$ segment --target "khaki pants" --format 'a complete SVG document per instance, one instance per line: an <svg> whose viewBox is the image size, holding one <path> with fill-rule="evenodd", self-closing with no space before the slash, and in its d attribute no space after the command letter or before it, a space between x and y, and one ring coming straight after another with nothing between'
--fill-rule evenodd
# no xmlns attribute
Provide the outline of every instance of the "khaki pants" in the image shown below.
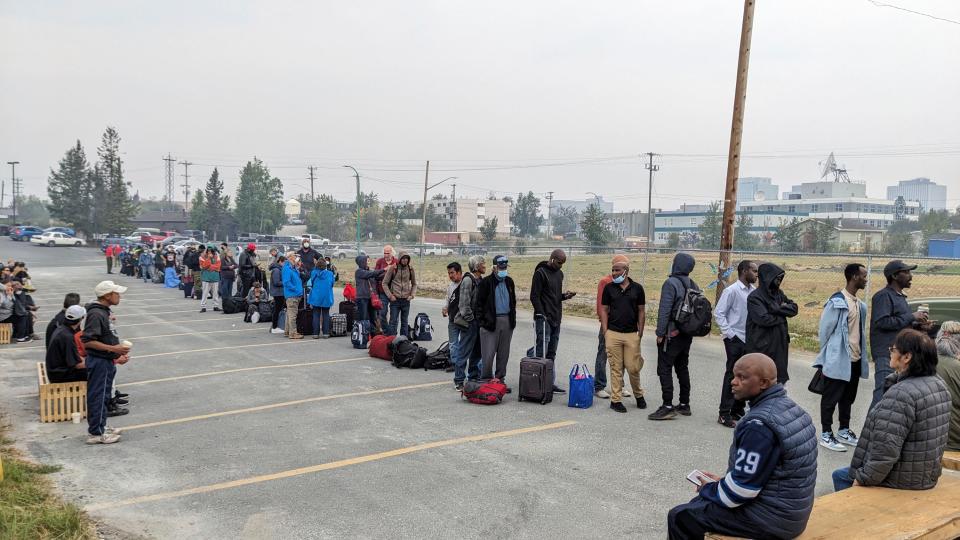
<svg viewBox="0 0 960 540"><path fill-rule="evenodd" d="M297 335L297 320L300 297L285 298L286 307L285 330L285 336L289 337L292 336Z"/></svg>
<svg viewBox="0 0 960 540"><path fill-rule="evenodd" d="M644 362L640 352L640 338L638 332L622 333L607 329L605 336L605 342L608 362L610 367L610 380L612 389L611 402L619 403L622 398L623 374L624 368L628 373L634 396L638 398L645 396L640 384L639 374Z"/></svg>

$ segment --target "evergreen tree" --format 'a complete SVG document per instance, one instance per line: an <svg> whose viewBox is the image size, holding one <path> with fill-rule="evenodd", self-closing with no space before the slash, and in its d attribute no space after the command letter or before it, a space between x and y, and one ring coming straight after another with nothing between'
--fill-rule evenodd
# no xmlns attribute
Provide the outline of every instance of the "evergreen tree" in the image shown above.
<svg viewBox="0 0 960 540"><path fill-rule="evenodd" d="M565 207L559 206L556 208L552 209L552 233L556 235L565 235L576 231L579 220L579 216L575 207L571 206Z"/></svg>
<svg viewBox="0 0 960 540"><path fill-rule="evenodd" d="M753 226L753 218L747 215L742 213L737 216L735 224L735 231L733 248L742 251L754 251L758 248L760 241L758 236L749 231Z"/></svg>
<svg viewBox="0 0 960 540"><path fill-rule="evenodd" d="M259 159L255 158L245 165L240 174L240 181L235 199L235 206L236 218L241 230L245 232L254 232L262 234L274 234L285 222L282 183L279 178L271 177L269 171Z"/></svg>
<svg viewBox="0 0 960 540"><path fill-rule="evenodd" d="M318 234L324 237L332 239L342 239L351 236L347 233L346 222L346 216L337 206L336 200L332 196L325 194L321 194L316 200L316 209L307 215L307 232L313 234Z"/></svg>
<svg viewBox="0 0 960 540"><path fill-rule="evenodd" d="M89 237L92 233L96 232L92 225L92 187L90 183L92 179L90 168L79 139L75 146L71 147L60 161L56 171L51 169L47 189L49 199L48 208L51 216L73 227L78 233Z"/></svg>
<svg viewBox="0 0 960 540"><path fill-rule="evenodd" d="M698 227L698 236L699 240L698 247L704 249L719 249L721 237L722 211L721 213L719 201L715 201L710 204L708 209L705 213L703 222Z"/></svg>
<svg viewBox="0 0 960 540"><path fill-rule="evenodd" d="M496 237L498 224L498 219L495 215L492 219L484 219L484 223L479 232L480 232L484 241L488 243L493 241Z"/></svg>
<svg viewBox="0 0 960 540"><path fill-rule="evenodd" d="M813 221L814 225L812 232L814 241L813 246L814 251L818 253L831 253L836 251L836 237L835 220L828 218L822 223Z"/></svg>
<svg viewBox="0 0 960 540"><path fill-rule="evenodd" d="M98 218L101 228L100 232L120 232L130 230L132 220L139 211L139 205L132 200L129 191L130 184L124 181L122 166L119 150L120 136L115 128L108 126L102 136L101 144L98 148L98 162L96 168L97 175L102 183L103 196L101 205L94 194L95 212L99 214Z"/></svg>
<svg viewBox="0 0 960 540"><path fill-rule="evenodd" d="M197 189L195 192L190 204L190 229L207 231L208 223L207 208L204 190Z"/></svg>
<svg viewBox="0 0 960 540"><path fill-rule="evenodd" d="M218 170L215 168L210 177L205 187L203 195L203 201L205 204L205 213L204 217L205 225L202 229L207 231L209 239L219 239L225 232L225 227L229 210L229 196L223 195L223 183L219 178Z"/></svg>
<svg viewBox="0 0 960 540"><path fill-rule="evenodd" d="M584 235L589 244L595 248L605 246L611 237L611 233L606 222L605 215L600 206L592 203L583 214L582 220L580 225ZM600 251L593 248L591 251Z"/></svg>
<svg viewBox="0 0 960 540"><path fill-rule="evenodd" d="M779 251L792 253L799 252L801 247L801 243L800 239L801 233L799 225L800 222L798 218L793 218L790 222L782 223L776 229L773 240Z"/></svg>
<svg viewBox="0 0 960 540"><path fill-rule="evenodd" d="M921 255L928 255L929 240L936 235L943 234L950 226L950 217L947 211L932 210L920 216L919 221L920 230L922 231L920 251Z"/></svg>
<svg viewBox="0 0 960 540"><path fill-rule="evenodd" d="M667 247L670 248L678 248L680 244L680 237L679 233L675 232L671 232L668 236Z"/></svg>
<svg viewBox="0 0 960 540"><path fill-rule="evenodd" d="M540 214L540 199L534 195L530 190L526 195L519 193L517 199L513 204L511 212L511 218L513 226L517 235L522 237L529 236L534 236L538 234L540 225L543 223L544 219Z"/></svg>

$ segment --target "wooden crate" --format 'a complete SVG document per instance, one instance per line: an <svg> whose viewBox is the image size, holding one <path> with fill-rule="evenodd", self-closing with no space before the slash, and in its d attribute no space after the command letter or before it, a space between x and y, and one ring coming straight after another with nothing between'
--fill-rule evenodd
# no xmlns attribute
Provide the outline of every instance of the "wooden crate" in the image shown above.
<svg viewBox="0 0 960 540"><path fill-rule="evenodd" d="M44 362L37 362L40 411L40 421L46 423L51 422L72 421L72 413L77 412L81 413L81 418L85 418L87 413L87 385L86 381L62 383L49 383Z"/></svg>
<svg viewBox="0 0 960 540"><path fill-rule="evenodd" d="M944 469L948 469L953 470L960 471L960 451L946 451L943 456L942 463Z"/></svg>
<svg viewBox="0 0 960 540"><path fill-rule="evenodd" d="M13 327L11 323L0 323L0 344L10 344L12 340Z"/></svg>

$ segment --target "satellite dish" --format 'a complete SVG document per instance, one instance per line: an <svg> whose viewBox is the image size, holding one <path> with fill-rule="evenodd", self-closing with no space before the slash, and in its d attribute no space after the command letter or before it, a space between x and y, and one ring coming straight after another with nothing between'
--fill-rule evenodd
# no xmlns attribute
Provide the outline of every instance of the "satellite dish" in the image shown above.
<svg viewBox="0 0 960 540"><path fill-rule="evenodd" d="M754 200L760 202L765 201L766 197L765 192L763 191L757 191L754 196Z"/></svg>
<svg viewBox="0 0 960 540"><path fill-rule="evenodd" d="M828 175L832 173L837 169L835 157L832 151L825 161L818 163L821 167L821 173L820 178L823 179Z"/></svg>

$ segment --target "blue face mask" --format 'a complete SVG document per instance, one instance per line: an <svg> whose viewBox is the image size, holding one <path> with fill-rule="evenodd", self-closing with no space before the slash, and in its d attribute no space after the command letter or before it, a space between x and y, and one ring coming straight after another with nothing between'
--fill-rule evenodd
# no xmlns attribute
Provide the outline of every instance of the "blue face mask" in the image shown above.
<svg viewBox="0 0 960 540"><path fill-rule="evenodd" d="M506 278L508 274L507 270L498 270L497 275L498 278L502 279Z"/></svg>
<svg viewBox="0 0 960 540"><path fill-rule="evenodd" d="M626 277L626 275L625 274L621 274L621 275L614 278L613 279L613 283L618 284L619 284L623 283Z"/></svg>

